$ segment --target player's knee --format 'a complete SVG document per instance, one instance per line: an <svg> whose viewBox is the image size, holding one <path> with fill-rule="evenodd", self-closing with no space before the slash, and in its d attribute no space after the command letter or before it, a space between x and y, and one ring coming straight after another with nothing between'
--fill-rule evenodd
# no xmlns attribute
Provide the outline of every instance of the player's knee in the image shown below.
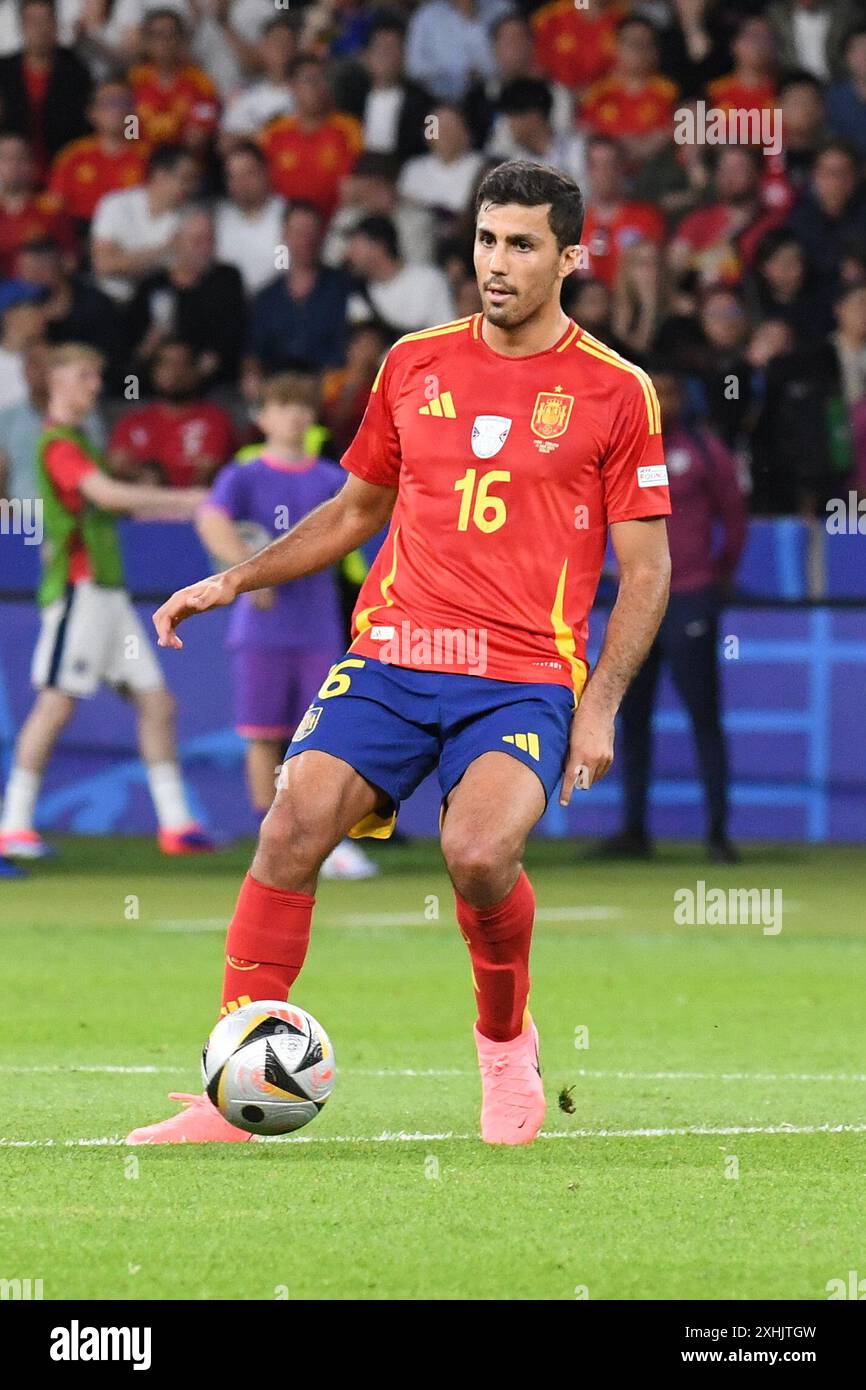
<svg viewBox="0 0 866 1390"><path fill-rule="evenodd" d="M253 876L271 885L299 891L315 877L321 864L332 847L326 818L295 802L278 799L272 806L261 826L256 854L252 869Z"/></svg>
<svg viewBox="0 0 866 1390"><path fill-rule="evenodd" d="M500 894L499 889L513 873L513 866L519 856L519 848L500 835L443 833L442 848L449 874L458 893L472 903L495 901Z"/></svg>

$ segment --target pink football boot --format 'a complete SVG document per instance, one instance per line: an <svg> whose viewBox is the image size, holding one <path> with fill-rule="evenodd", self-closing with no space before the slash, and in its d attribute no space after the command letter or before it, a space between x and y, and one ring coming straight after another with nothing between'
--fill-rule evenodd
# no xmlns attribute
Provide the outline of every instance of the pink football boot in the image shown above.
<svg viewBox="0 0 866 1390"><path fill-rule="evenodd" d="M539 1067L538 1034L532 1018L528 1016L526 1026L518 1037L504 1043L485 1038L475 1027L474 1032L482 1081L481 1135L484 1141L491 1144L523 1145L531 1143L540 1129L545 1116L545 1102Z"/></svg>
<svg viewBox="0 0 866 1390"><path fill-rule="evenodd" d="M252 1134L230 1124L204 1094L171 1093L169 1099L183 1102L186 1109L163 1121L133 1130L126 1138L126 1144L200 1143L217 1142L239 1142L251 1140Z"/></svg>

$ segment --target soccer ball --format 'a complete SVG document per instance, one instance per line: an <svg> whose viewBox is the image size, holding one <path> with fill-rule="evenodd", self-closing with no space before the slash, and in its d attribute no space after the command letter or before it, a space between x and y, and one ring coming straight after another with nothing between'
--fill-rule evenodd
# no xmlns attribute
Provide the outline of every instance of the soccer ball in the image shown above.
<svg viewBox="0 0 866 1390"><path fill-rule="evenodd" d="M298 1006L277 999L248 1003L219 1020L202 1051L202 1072L207 1096L231 1124L255 1134L276 1135L297 1130L315 1118L331 1092L335 1077L335 1060L330 1040L318 1021Z"/></svg>

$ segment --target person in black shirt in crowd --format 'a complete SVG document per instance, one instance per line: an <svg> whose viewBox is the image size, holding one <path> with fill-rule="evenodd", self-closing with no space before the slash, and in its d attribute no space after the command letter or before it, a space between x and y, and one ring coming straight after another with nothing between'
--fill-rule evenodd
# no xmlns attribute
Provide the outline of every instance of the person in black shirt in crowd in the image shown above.
<svg viewBox="0 0 866 1390"><path fill-rule="evenodd" d="M202 388L232 384L237 377L246 331L246 304L240 272L234 267L214 260L214 222L210 211L195 207L184 214L175 238L173 258L169 267L143 280L128 307L127 328L138 361L149 364L158 346L168 337L178 336L198 350Z"/></svg>

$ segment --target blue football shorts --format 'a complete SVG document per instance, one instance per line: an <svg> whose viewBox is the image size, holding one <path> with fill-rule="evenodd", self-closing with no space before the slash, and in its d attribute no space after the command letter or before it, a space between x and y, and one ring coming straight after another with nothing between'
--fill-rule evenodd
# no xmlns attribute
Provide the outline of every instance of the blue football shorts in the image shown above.
<svg viewBox="0 0 866 1390"><path fill-rule="evenodd" d="M354 837L389 838L400 805L436 767L443 798L447 796L476 758L490 751L501 751L525 764L539 777L547 802L563 775L575 698L572 691L558 684L509 682L478 676L403 668L369 658L348 656L333 666L298 727L286 753L287 760L311 748L339 757L388 797L392 808L367 817L349 832Z"/></svg>

